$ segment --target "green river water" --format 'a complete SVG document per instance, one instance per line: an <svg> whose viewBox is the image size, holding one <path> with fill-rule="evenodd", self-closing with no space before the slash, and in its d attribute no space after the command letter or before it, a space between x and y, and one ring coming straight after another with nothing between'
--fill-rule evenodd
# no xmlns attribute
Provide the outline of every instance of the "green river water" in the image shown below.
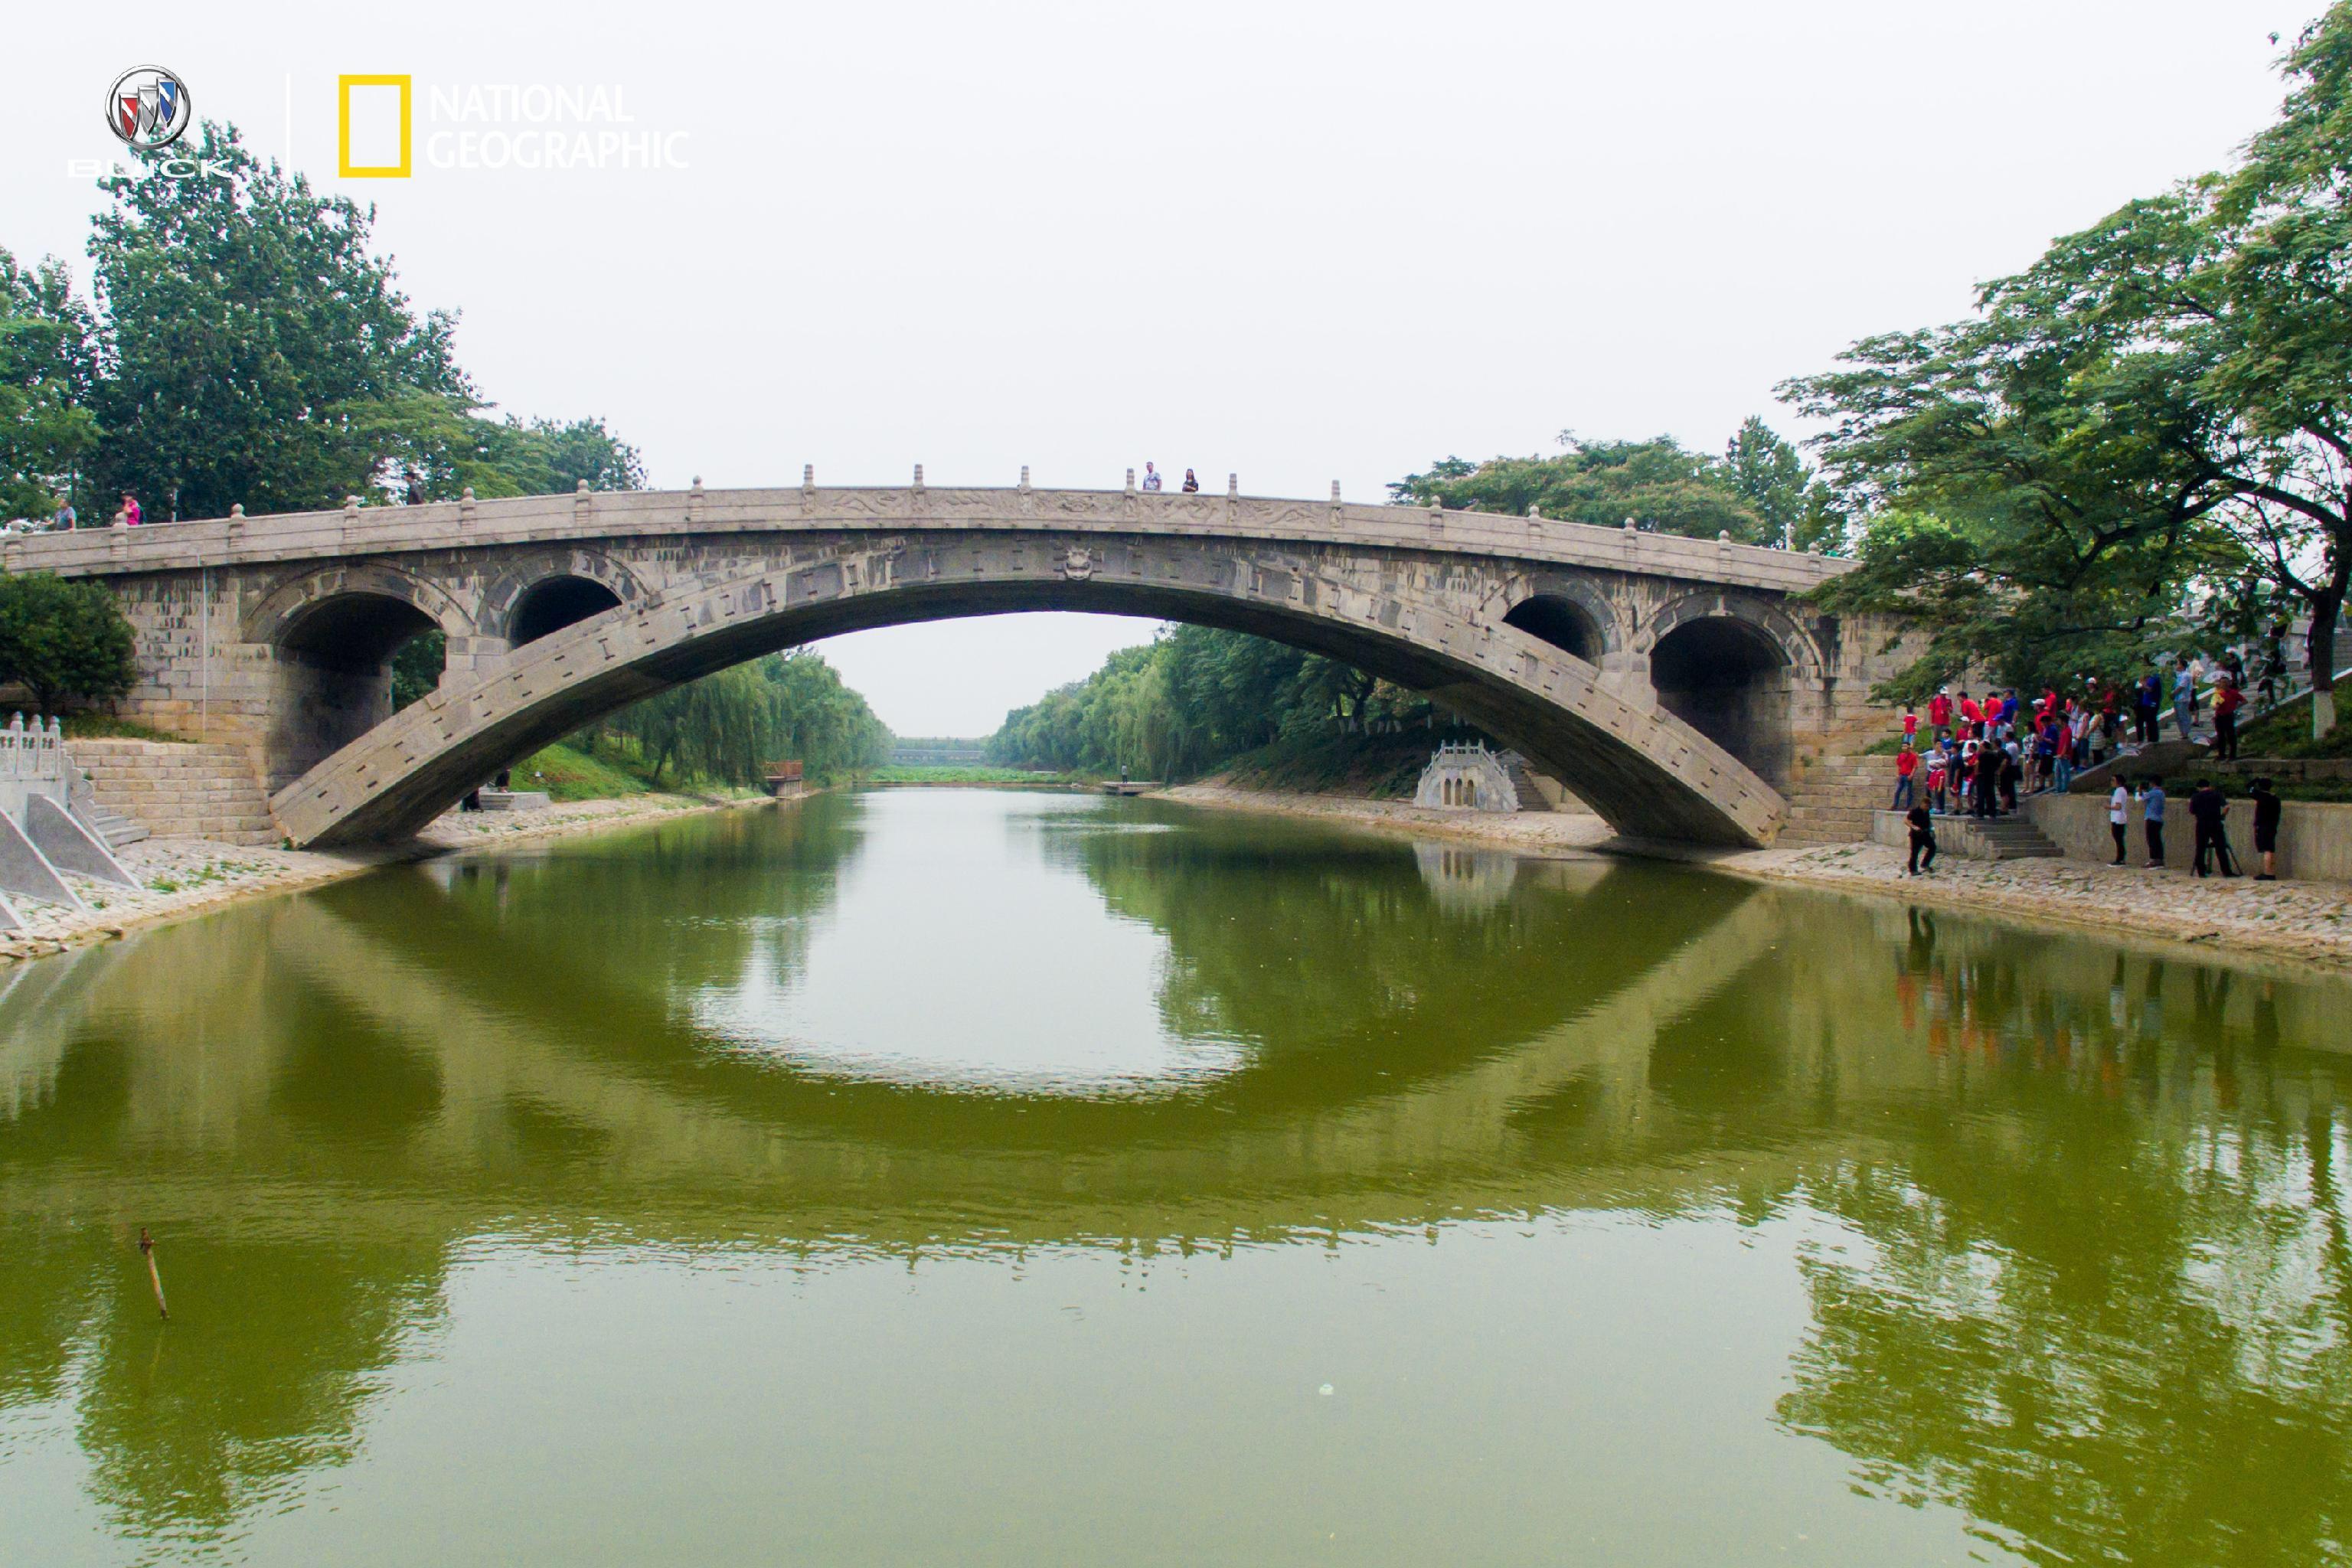
<svg viewBox="0 0 2352 1568"><path fill-rule="evenodd" d="M1536 860L1139 801L969 790L840 795L488 858L403 867L0 973L0 1559L11 1564L823 1563L2344 1563L2352 1557L2352 1121L2337 1094L2352 1036L2352 982L1601 858ZM151 1228L173 1316L159 1321L135 1239Z"/></svg>

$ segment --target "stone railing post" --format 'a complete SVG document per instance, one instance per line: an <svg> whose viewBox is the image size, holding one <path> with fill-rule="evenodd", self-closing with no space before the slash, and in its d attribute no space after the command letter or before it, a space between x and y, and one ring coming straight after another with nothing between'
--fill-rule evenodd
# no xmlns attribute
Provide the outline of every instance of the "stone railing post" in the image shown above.
<svg viewBox="0 0 2352 1568"><path fill-rule="evenodd" d="M477 500L473 487L469 486L463 488L459 503L459 522L461 530L470 529L474 525L477 504Z"/></svg>

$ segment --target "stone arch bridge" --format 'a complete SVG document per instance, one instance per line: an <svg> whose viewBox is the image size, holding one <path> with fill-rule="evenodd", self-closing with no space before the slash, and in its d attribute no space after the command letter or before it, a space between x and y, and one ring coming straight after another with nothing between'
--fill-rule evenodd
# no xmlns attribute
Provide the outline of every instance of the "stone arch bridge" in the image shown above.
<svg viewBox="0 0 2352 1568"><path fill-rule="evenodd" d="M605 492L226 519L8 540L5 567L106 582L136 627L141 678L125 711L160 729L244 746L290 840L320 847L413 832L500 767L626 703L766 652L860 628L1040 608L1109 612L1228 626L1335 657L1436 699L1534 760L1625 835L1732 846L1769 843L1786 814L1782 790L1799 759L1862 724L1884 637L1815 614L1793 597L1845 564L1815 555L1538 519L1376 504L1196 494L928 487L911 487ZM446 634L447 668L435 694L394 714L389 660L402 642L430 627Z"/></svg>

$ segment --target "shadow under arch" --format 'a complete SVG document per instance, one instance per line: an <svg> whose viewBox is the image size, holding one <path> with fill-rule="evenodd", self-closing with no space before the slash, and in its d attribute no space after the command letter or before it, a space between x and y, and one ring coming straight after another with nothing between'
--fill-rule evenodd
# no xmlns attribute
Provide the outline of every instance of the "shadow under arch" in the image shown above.
<svg viewBox="0 0 2352 1568"><path fill-rule="evenodd" d="M1790 723L1793 692L1793 665L1782 645L1750 620L1729 614L1687 618L1657 639L1650 653L1651 677L1660 705L1727 751L1759 776L1777 784L1786 780L1792 754Z"/></svg>
<svg viewBox="0 0 2352 1568"><path fill-rule="evenodd" d="M622 597L601 581L566 574L549 576L530 584L518 598L509 623L509 640L517 647L531 643L607 611L621 607Z"/></svg>
<svg viewBox="0 0 2352 1568"><path fill-rule="evenodd" d="M488 773L630 702L770 652L857 629L1041 609L1118 614L1228 627L1330 657L1433 698L1536 761L1623 833L1739 847L1770 841L1785 806L1777 791L1730 752L1675 714L1631 703L1601 685L1594 666L1516 627L1478 623L1397 574L1373 592L1337 571L1263 567L1244 555L1207 552L1188 541L1121 542L1102 554L1040 538L1004 560L959 538L854 560L830 556L604 612L529 644L485 680L426 699L279 791L272 805L298 844L321 846L399 836L422 826Z"/></svg>

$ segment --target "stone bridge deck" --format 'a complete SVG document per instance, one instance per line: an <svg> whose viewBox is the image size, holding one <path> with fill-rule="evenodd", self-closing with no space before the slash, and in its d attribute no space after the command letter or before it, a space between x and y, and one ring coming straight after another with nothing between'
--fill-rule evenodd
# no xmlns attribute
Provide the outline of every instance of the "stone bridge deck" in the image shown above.
<svg viewBox="0 0 2352 1568"><path fill-rule="evenodd" d="M1881 637L1851 637L1796 598L1849 564L1832 558L1637 531L1419 507L1220 495L925 486L904 488L602 492L215 520L8 540L5 567L108 581L139 631L142 678L129 708L160 728L246 744L289 837L326 844L410 831L507 763L628 702L761 653L863 627L1034 608L1119 613L1230 626L1344 659L1436 699L1534 759L1627 834L1733 845L1769 842L1787 813L1778 789L1807 746L1861 720ZM401 640L437 627L449 652L440 690L397 716L390 710L388 660Z"/></svg>

